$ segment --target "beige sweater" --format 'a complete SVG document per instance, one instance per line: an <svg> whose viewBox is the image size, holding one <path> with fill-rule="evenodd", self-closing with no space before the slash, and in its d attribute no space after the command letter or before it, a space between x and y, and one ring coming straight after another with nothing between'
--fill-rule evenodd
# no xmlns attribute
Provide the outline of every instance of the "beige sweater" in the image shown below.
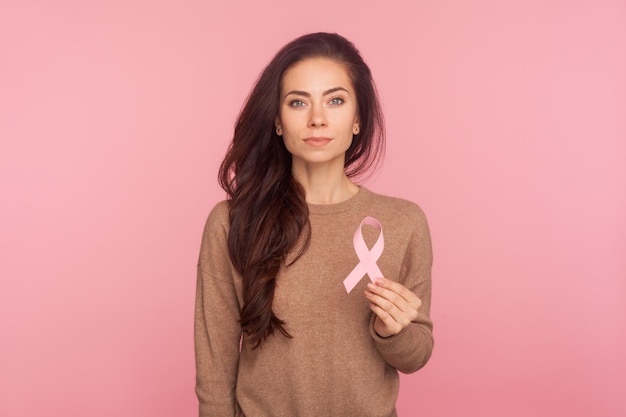
<svg viewBox="0 0 626 417"><path fill-rule="evenodd" d="M425 365L433 348L432 324L429 318L432 256L430 236L426 218L419 207L407 201L378 195L362 187L358 193L347 201L333 205L309 205L312 233L310 246L299 260L279 273L273 307L277 316L285 321L287 329L294 338L289 339L277 332L254 351L244 336L240 350L241 330L238 322L242 298L242 279L230 263L226 242L229 225L227 202L220 202L210 213L205 227L199 259L195 319L195 339L197 379L196 390L200 405L200 416L293 417L394 417L398 388L398 372L411 373ZM364 292L369 279L366 275L348 295L342 282L358 262L352 243L353 234L365 216L377 217L383 227L385 247L378 264L385 277L399 282L415 292L423 302L418 319L397 335L382 339L373 331L373 317ZM363 226L363 234L370 249L380 233L374 227Z"/></svg>

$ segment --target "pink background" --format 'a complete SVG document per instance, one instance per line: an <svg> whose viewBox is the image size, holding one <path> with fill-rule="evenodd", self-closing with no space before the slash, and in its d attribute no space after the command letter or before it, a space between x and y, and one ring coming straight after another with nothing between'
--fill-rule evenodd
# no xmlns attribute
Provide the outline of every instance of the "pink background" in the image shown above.
<svg viewBox="0 0 626 417"><path fill-rule="evenodd" d="M298 35L316 30L337 31L355 41L375 73L388 123L388 153L383 171L366 185L376 191L417 201L430 217L435 255L433 314L437 347L426 369L403 378L398 408L401 416L626 416L626 13L625 1L370 1L266 2L156 1L58 1L4 0L0 5L0 416L195 416L192 332L195 269L202 225L211 206L224 197L216 182L217 169L231 136L233 121L257 74L281 45Z"/></svg>

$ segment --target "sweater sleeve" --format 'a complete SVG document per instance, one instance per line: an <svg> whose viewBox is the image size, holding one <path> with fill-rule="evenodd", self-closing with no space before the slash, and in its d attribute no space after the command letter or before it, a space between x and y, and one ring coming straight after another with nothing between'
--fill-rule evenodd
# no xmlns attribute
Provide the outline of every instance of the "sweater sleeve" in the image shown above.
<svg viewBox="0 0 626 417"><path fill-rule="evenodd" d="M199 402L199 417L235 416L239 414L235 393L241 332L239 321L239 305L232 266L228 254L227 245L228 211L226 203L220 203L212 211L207 221L203 235L198 266L195 317L196 392Z"/></svg>
<svg viewBox="0 0 626 417"><path fill-rule="evenodd" d="M411 373L417 371L425 365L431 356L434 342L432 331L433 326L430 317L431 288L432 250L429 228L427 221L422 211L418 207L416 223L416 227L412 235L401 266L400 281L420 298L422 304L418 312L418 317L398 334L388 337L381 337L374 330L375 315L372 314L369 325L369 330L377 349L385 361L399 371L405 373Z"/></svg>

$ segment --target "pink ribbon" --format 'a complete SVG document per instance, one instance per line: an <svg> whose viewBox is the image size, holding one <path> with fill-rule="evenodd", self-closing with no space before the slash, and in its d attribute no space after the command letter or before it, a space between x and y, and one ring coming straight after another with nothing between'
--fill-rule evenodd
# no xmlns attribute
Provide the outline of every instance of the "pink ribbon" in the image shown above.
<svg viewBox="0 0 626 417"><path fill-rule="evenodd" d="M354 268L350 274L344 279L343 283L348 294L355 287L366 273L372 282L377 278L384 277L376 262L380 257L383 251L384 245L383 231L381 223L376 219L372 217L365 217L360 224L354 233L353 242L354 248L360 262ZM375 227L380 231L380 235L370 251L363 238L362 227L365 224Z"/></svg>

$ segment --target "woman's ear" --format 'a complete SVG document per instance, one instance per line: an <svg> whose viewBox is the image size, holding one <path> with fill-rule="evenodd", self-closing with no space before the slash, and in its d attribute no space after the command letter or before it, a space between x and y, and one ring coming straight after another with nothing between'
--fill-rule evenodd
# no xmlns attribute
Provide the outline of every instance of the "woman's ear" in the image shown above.
<svg viewBox="0 0 626 417"><path fill-rule="evenodd" d="M280 121L278 117L276 117L275 121L274 125L275 123L276 134L279 136L283 135L282 134L282 127Z"/></svg>

